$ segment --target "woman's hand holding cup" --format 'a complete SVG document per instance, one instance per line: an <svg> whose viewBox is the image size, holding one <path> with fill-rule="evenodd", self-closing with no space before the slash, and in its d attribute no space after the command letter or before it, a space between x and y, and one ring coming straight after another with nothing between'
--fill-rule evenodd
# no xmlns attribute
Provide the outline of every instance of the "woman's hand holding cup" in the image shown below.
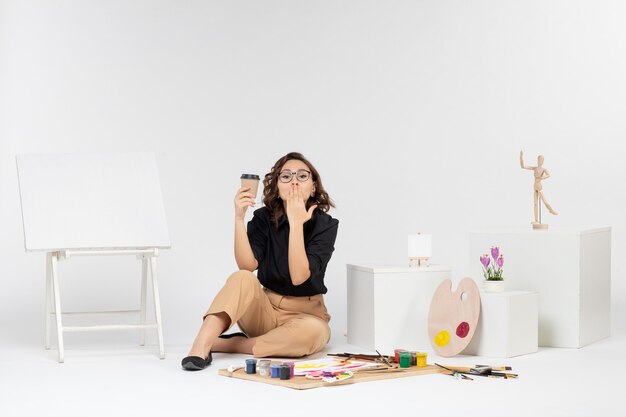
<svg viewBox="0 0 626 417"><path fill-rule="evenodd" d="M250 174L242 174L241 179L241 188L238 190L234 200L235 206L235 216L237 220L243 220L248 207L254 207L260 178L258 175Z"/></svg>

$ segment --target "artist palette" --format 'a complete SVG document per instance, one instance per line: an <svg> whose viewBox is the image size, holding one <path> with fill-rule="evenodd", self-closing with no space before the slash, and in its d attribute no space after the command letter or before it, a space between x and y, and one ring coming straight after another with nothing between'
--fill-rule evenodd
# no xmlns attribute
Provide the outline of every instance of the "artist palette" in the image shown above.
<svg viewBox="0 0 626 417"><path fill-rule="evenodd" d="M478 323L480 312L480 298L479 289L471 278L466 277L461 280L455 292L452 292L452 281L448 279L442 282L434 293L431 303L428 319L428 331L430 343L438 355L445 357L455 356L468 346L474 334Z"/></svg>

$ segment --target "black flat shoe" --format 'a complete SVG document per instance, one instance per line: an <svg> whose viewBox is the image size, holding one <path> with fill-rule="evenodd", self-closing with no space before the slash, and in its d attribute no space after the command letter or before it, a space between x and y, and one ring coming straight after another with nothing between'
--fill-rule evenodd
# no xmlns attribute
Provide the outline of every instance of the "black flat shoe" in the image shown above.
<svg viewBox="0 0 626 417"><path fill-rule="evenodd" d="M190 371L196 371L201 370L205 368L211 364L212 360L212 355L210 351L206 359L196 356L190 356L183 358L181 364L184 369Z"/></svg>
<svg viewBox="0 0 626 417"><path fill-rule="evenodd" d="M235 332L237 333L227 334L223 334L218 337L224 339L229 339L233 337L243 337L247 338L249 337L245 334L241 332Z"/></svg>

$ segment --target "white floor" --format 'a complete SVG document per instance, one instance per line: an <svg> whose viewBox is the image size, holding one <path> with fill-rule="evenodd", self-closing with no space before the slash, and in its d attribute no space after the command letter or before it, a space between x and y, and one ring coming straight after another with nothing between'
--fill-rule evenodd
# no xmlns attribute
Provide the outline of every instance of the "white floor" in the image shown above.
<svg viewBox="0 0 626 417"><path fill-rule="evenodd" d="M79 346L67 342L65 364L56 363L56 349L47 351L38 345L0 347L0 416L124 416L197 415L201 416L254 414L259 415L354 415L390 417L394 415L449 416L458 413L463 416L626 416L626 403L622 396L626 394L626 336L614 336L581 349L541 348L538 353L507 359L482 358L466 356L445 359L429 354L429 362L456 364L509 364L521 377L516 380L477 378L473 381L458 380L445 375L429 375L299 391L286 388L217 376L217 369L233 364L242 364L247 355L215 354L213 365L201 372L186 372L180 369L180 361L186 352L187 346L166 346L167 359L158 360L155 346ZM331 341L325 352L366 352L339 339Z"/></svg>

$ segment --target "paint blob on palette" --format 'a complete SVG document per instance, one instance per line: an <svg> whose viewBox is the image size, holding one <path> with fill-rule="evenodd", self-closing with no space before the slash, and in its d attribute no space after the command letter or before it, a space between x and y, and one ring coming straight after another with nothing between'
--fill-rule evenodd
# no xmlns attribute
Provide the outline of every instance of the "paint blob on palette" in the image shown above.
<svg viewBox="0 0 626 417"><path fill-rule="evenodd" d="M440 356L449 357L459 354L469 344L478 324L480 312L480 298L479 289L471 278L466 277L461 280L455 292L452 292L452 281L448 279L442 282L434 293L431 303L428 320L428 326L429 338L434 349Z"/></svg>

